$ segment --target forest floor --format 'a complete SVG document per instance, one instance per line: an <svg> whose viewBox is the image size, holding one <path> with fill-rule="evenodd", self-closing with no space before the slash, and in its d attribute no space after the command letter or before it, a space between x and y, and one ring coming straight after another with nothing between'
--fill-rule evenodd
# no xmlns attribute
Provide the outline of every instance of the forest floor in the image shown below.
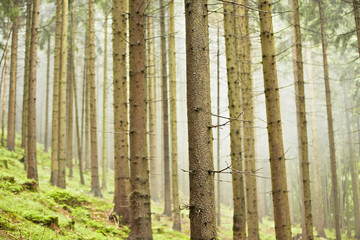
<svg viewBox="0 0 360 240"><path fill-rule="evenodd" d="M92 239L96 240L107 239L126 239L130 230L127 226L120 226L116 220L109 220L113 207L112 199L113 195L113 172L109 171L107 175L107 190L103 190L103 198L93 197L89 191L90 177L89 172L85 171L84 175L85 181L85 186L80 184L78 168L74 167L74 175L71 179L67 178L67 190L51 186L49 182L50 176L50 153L44 153L42 145L38 145L37 158L38 163L39 185L37 189L33 181L27 179L23 164L19 161L23 155L23 149L16 147L14 152L9 151L4 147L0 147L0 239L26 239L39 240L62 239ZM171 239L189 239L189 220L187 211L182 209L182 233L173 231L171 219L162 215L163 208L161 203L152 202L152 220L153 236L154 240ZM218 230L219 239L232 239L232 216L230 207L222 206L222 223ZM262 240L275 240L274 223L265 217L260 225L260 235ZM300 226L293 226L292 232L294 236L301 232ZM328 239L335 239L334 232L327 231ZM186 198L182 197L185 203ZM344 235L344 239L349 239Z"/></svg>

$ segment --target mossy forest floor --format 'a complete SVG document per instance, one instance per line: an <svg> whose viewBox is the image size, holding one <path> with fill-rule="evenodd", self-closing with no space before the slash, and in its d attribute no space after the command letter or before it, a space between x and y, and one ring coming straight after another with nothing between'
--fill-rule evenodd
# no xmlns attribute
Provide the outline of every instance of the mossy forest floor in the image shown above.
<svg viewBox="0 0 360 240"><path fill-rule="evenodd" d="M67 178L67 189L65 190L54 187L49 184L50 174L50 153L44 153L42 145L38 145L37 159L38 163L39 186L36 192L34 182L27 179L23 164L19 160L23 155L23 149L16 147L15 152L10 152L4 147L0 147L0 239L30 239L39 240L62 239L92 239L96 240L107 239L126 239L130 230L128 226L120 226L116 220L109 218L112 213L113 205L112 201L113 195L113 172L109 171L107 175L107 190L103 190L104 199L90 196L90 174L85 171L85 186L80 184L78 169L74 166L74 175L71 179ZM163 208L161 203L152 202L152 208L153 238L158 239L189 239L189 222L187 210L182 210L182 233L173 231L171 219L162 215ZM219 228L219 239L232 239L232 216L230 207L223 206L222 213L222 224ZM261 231L261 239L267 240L274 239L274 222L264 218L260 225ZM300 226L293 226L293 236L301 232ZM330 239L335 239L334 232L326 231ZM187 200L184 196L181 202L185 204ZM349 239L344 235L344 239Z"/></svg>

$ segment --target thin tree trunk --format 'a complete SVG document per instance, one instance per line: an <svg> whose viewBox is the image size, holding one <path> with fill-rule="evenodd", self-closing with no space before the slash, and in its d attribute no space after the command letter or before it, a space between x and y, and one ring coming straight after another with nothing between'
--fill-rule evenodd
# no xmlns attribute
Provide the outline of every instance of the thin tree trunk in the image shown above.
<svg viewBox="0 0 360 240"><path fill-rule="evenodd" d="M275 45L272 21L272 6L271 1L263 0L258 1L259 6L261 41L264 81L267 121L269 148L271 174L272 178L272 191L274 211L275 230L277 240L286 240L291 239L291 226L289 210L289 205L287 191L287 186L285 160L285 155L283 143L280 109L280 100L276 69L275 50Z"/></svg>
<svg viewBox="0 0 360 240"><path fill-rule="evenodd" d="M355 220L355 238L358 239L360 238L360 222L359 201L359 190L358 173L358 169L356 160L355 160L353 144L353 139L351 135L351 124L349 116L349 106L346 94L350 91L345 87L345 82L343 86L345 110L347 133L347 142L349 153L349 160L351 177L351 181L353 201L353 208ZM340 193L341 195L341 190Z"/></svg>
<svg viewBox="0 0 360 240"><path fill-rule="evenodd" d="M220 39L219 29L220 27L218 25L217 32L217 126L221 125L220 124ZM217 211L217 226L221 227L221 191L220 186L221 178L221 174L217 174L217 180L216 184L217 184L216 198L216 202L217 206L216 205ZM217 130L217 171L220 171L220 131L221 127L218 127Z"/></svg>
<svg viewBox="0 0 360 240"><path fill-rule="evenodd" d="M320 176L320 166L319 149L317 127L316 115L315 100L314 81L313 74L312 61L311 48L307 50L308 71L309 77L308 75L310 86L310 109L312 137L313 151L314 164L315 184L314 182L315 190L315 206L314 210L315 220L315 224L317 231L319 237L327 238L324 231L324 223L322 214L323 210L322 203L324 202L323 197L321 193L321 185L322 187Z"/></svg>
<svg viewBox="0 0 360 240"><path fill-rule="evenodd" d="M104 68L103 73L104 71L103 86L103 122L102 143L102 189L106 190L107 186L106 181L106 172L107 156L106 152L107 148L107 133L106 135L107 127L107 122L106 124L107 118L107 39L108 17L108 11L107 7L105 7L104 12L105 17L104 30L105 28L104 35Z"/></svg>
<svg viewBox="0 0 360 240"><path fill-rule="evenodd" d="M30 53L29 87L28 112L28 127L27 140L28 168L27 177L31 179L38 180L38 176L36 156L36 87L37 59L38 36L39 22L39 16L40 0L33 0L33 12L32 16L31 39Z"/></svg>
<svg viewBox="0 0 360 240"><path fill-rule="evenodd" d="M357 35L358 45L358 51L360 55L360 21L359 4L359 0L353 0L353 8L355 20L356 31ZM359 238L359 235L355 234L357 235L357 238Z"/></svg>
<svg viewBox="0 0 360 240"><path fill-rule="evenodd" d="M88 66L89 74L89 85L90 93L89 91L90 103L90 124L91 130L90 128L91 150L91 189L92 193L96 196L102 197L99 181L98 163L97 142L97 125L96 100L95 69L95 30L94 26L95 4L94 0L89 0L89 44L88 42L89 48L89 68Z"/></svg>
<svg viewBox="0 0 360 240"><path fill-rule="evenodd" d="M340 227L339 212L338 192L337 173L336 161L335 148L334 134L333 125L332 106L331 99L331 94L329 78L327 56L327 49L325 35L323 14L322 7L322 1L318 1L321 29L321 35L323 56L324 74L325 85L326 99L327 115L328 127L329 147L330 155L331 177L332 185L332 191L334 208L334 214L336 235L336 239L339 240L341 239Z"/></svg>
<svg viewBox="0 0 360 240"><path fill-rule="evenodd" d="M83 171L82 151L81 137L82 131L80 132L79 119L77 99L77 89L76 80L74 77L73 86L74 94L74 98L76 122L76 126L77 144L78 156L79 162L79 166L80 182L83 186L85 184L84 180ZM75 4L73 7L74 7L75 10Z"/></svg>
<svg viewBox="0 0 360 240"><path fill-rule="evenodd" d="M7 37L5 49L5 53L4 72L4 78L3 84L4 84L3 88L2 111L2 124L1 145L4 146L4 128L5 110L5 106L6 92L6 88L7 70L7 62L8 50L8 46L10 35L10 19L8 16L7 31Z"/></svg>
<svg viewBox="0 0 360 240"><path fill-rule="evenodd" d="M69 40L70 44L69 45L69 49L68 54L69 52L68 61L69 59L68 73L69 75L67 79L68 89L68 93L67 91L68 96L67 98L68 102L67 107L67 121L66 128L67 132L66 136L67 140L66 159L69 170L69 177L71 178L73 175L73 116L74 94L73 83L75 80L75 69L76 71L75 62L75 46L76 34L75 30L76 24L75 20L76 15L75 8L76 0L72 0L69 7L70 11L71 24L69 34L70 32Z"/></svg>
<svg viewBox="0 0 360 240"><path fill-rule="evenodd" d="M160 0L160 30L161 38L160 36L161 46L161 67L162 89L162 97L163 130L163 140L164 162L164 198L165 196L164 203L165 203L164 208L164 215L168 216L172 216L171 207L171 189L170 168L169 145L169 127L168 104L168 88L167 84L168 79L167 72L167 60L166 37L165 12L165 5L164 0Z"/></svg>
<svg viewBox="0 0 360 240"><path fill-rule="evenodd" d="M350 204L348 191L349 187L348 174L348 169L346 165L345 167L345 180L344 178L345 183L345 187L344 191L346 207L346 220L347 236L350 237L351 237L351 232L350 215L350 209L349 202Z"/></svg>
<svg viewBox="0 0 360 240"><path fill-rule="evenodd" d="M48 139L49 139L48 135L49 115L48 110L49 112L49 97L50 73L50 64L51 46L51 36L48 36L47 56L47 66L46 85L46 98L45 117L45 126L44 134L45 132L44 141L44 152L48 152Z"/></svg>
<svg viewBox="0 0 360 240"><path fill-rule="evenodd" d="M155 64L154 43L153 24L153 17L151 16L147 18L147 46L148 54L147 58L148 60L148 68L147 66L148 74L148 83L149 113L149 130L150 138L149 136L150 144L150 180L151 200L158 202L159 200L159 192L160 182L159 163L157 151L157 135L156 126L157 126L155 117L156 113L156 79L155 73L156 69ZM151 6L151 0L149 0L149 6Z"/></svg>
<svg viewBox="0 0 360 240"><path fill-rule="evenodd" d="M302 207L304 227L303 230L303 239L314 239L313 232L313 226L312 211L311 200L310 177L307 130L306 109L305 101L304 72L303 68L302 45L300 23L300 17L298 0L292 0L292 7L294 11L293 16L293 38L294 44L293 48L294 70L296 110L297 120L299 161L300 165L300 176L302 192Z"/></svg>
<svg viewBox="0 0 360 240"><path fill-rule="evenodd" d="M171 142L171 146L172 178L171 180L172 184L172 189L173 215L173 229L177 231L181 231L180 207L179 200L178 174L178 164L177 133L177 113L176 80L176 66L175 43L175 25L174 4L174 0L170 0L169 8L170 12L169 33L169 80L170 84L169 88L170 108Z"/></svg>
<svg viewBox="0 0 360 240"><path fill-rule="evenodd" d="M230 127L231 158L231 163L233 170L232 174L233 198L234 205L233 216L233 239L246 239L246 216L245 205L244 182L244 178L242 172L242 154L241 133L240 124L238 120L241 114L240 97L240 82L237 58L237 51L241 48L237 44L236 35L235 37L237 27L235 14L237 14L235 3L228 3L224 2L223 6L224 12L224 23L225 39L226 57L228 88L229 107L230 119L236 120L231 122Z"/></svg>
<svg viewBox="0 0 360 240"><path fill-rule="evenodd" d="M22 140L21 147L24 148L24 162L25 168L26 170L27 162L27 155L26 153L27 149L26 145L27 139L27 123L28 103L29 81L29 72L30 54L31 32L31 13L32 5L30 0L27 0L26 15L27 15L26 19L26 23L25 46L25 57L24 70L25 68L24 77L23 98L22 119Z"/></svg>
<svg viewBox="0 0 360 240"><path fill-rule="evenodd" d="M142 0L134 0L130 2L129 40L130 44L130 156L131 178L131 192L130 196L131 212L131 230L129 239L152 239L150 195L147 154L146 145L146 91L145 68L145 32L144 23L145 19L144 12L146 6Z"/></svg>
<svg viewBox="0 0 360 240"><path fill-rule="evenodd" d="M18 25L20 18L18 15L13 22L12 39L11 59L10 76L10 85L9 98L8 115L8 119L7 142L7 146L10 151L14 151L15 147L15 133L16 99L16 93L17 71L17 62L18 40ZM17 3L16 1L16 5L18 5Z"/></svg>
<svg viewBox="0 0 360 240"><path fill-rule="evenodd" d="M85 144L85 170L89 170L90 168L90 155L91 157L90 150L90 121L90 108L89 110L90 103L89 105L90 98L89 94L90 92L89 77L90 79L89 59L90 59L89 54L89 27L87 23L86 36L86 48L85 53L86 57L85 70L86 68L85 87L85 97L84 101L85 107L85 134L84 138Z"/></svg>
<svg viewBox="0 0 360 240"><path fill-rule="evenodd" d="M241 43L240 48L240 55L239 59L240 63L240 72L242 100L242 106L244 114L243 117L245 120L243 123L244 149L245 171L256 175L255 156L255 147L254 128L253 105L252 83L251 72L251 55L250 53L251 47L249 31L249 12L247 8L241 7L237 11L239 16L238 19L239 23L237 24L239 33L237 37ZM247 205L248 239L260 240L259 234L257 198L256 177L249 174L245 175ZM240 3L246 6L248 5L248 0L241 0Z"/></svg>
<svg viewBox="0 0 360 240"><path fill-rule="evenodd" d="M127 73L126 68L123 67L127 65L127 10L128 6L126 0L113 0L112 19L113 49L113 71L114 101L114 150L115 156L114 160L115 188L115 192L114 201L115 199L114 211L121 217L123 224L129 224L131 220L130 217L130 206L129 197L131 189L130 186L130 178L128 153L129 149L128 138L129 129L128 122L128 90Z"/></svg>
<svg viewBox="0 0 360 240"><path fill-rule="evenodd" d="M186 40L187 86L188 131L190 194L190 201L189 210L191 239L217 239L216 224L215 199L212 147L212 133L211 112L210 89L209 58L209 46L208 17L207 0L191 1L193 0L185 0Z"/></svg>
<svg viewBox="0 0 360 240"><path fill-rule="evenodd" d="M61 44L61 0L56 0L56 16L55 39L55 43L54 66L53 90L52 127L52 143L51 152L51 175L50 182L53 186L57 184L58 174L58 150L59 140L58 136L59 128L59 88L60 66L60 60L61 54L60 50Z"/></svg>
<svg viewBox="0 0 360 240"><path fill-rule="evenodd" d="M59 110L58 141L58 173L57 186L61 188L66 188L66 134L66 100L67 62L67 54L68 56L67 47L68 40L67 37L68 25L67 21L68 9L68 0L63 0L62 3L61 36L61 47L60 70L61 68L59 79Z"/></svg>

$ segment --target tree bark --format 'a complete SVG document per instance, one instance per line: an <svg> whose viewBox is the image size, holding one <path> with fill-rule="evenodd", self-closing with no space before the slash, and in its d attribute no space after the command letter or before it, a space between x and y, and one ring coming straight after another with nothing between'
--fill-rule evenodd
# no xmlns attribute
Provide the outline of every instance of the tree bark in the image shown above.
<svg viewBox="0 0 360 240"><path fill-rule="evenodd" d="M89 68L88 66L89 74L89 85L90 93L89 91L90 103L90 129L91 151L91 192L96 196L102 197L99 181L98 165L97 132L96 94L95 89L96 91L95 78L95 30L94 26L95 4L94 0L89 0L89 52Z"/></svg>
<svg viewBox="0 0 360 240"><path fill-rule="evenodd" d="M61 0L56 0L56 16L55 39L54 69L53 86L53 94L52 127L52 131L51 164L51 175L50 182L53 186L57 184L58 174L58 150L59 140L58 136L59 128L59 88L60 66L60 60L61 54L60 50L61 44Z"/></svg>
<svg viewBox="0 0 360 240"><path fill-rule="evenodd" d="M190 202L189 206L190 212L190 229L191 239L217 239L216 224L215 200L212 147L212 132L210 90L209 57L208 13L207 4L207 0L191 1L193 0L185 0L186 40L187 83L187 97L188 131L190 194Z"/></svg>
<svg viewBox="0 0 360 240"><path fill-rule="evenodd" d="M12 39L11 57L10 70L10 85L9 98L8 113L7 146L10 151L14 151L15 147L15 129L16 101L16 93L17 71L17 62L18 40L18 25L20 18L18 15L13 22Z"/></svg>
<svg viewBox="0 0 360 240"><path fill-rule="evenodd" d="M153 239L152 235L151 222L150 192L149 185L148 165L146 145L146 91L145 68L145 40L144 13L145 5L142 0L134 0L130 2L129 40L130 44L130 148L131 188L130 200L131 208L131 231L128 239Z"/></svg>
<svg viewBox="0 0 360 240"><path fill-rule="evenodd" d="M330 159L331 172L332 192L333 202L334 208L335 229L336 233L336 239L339 240L341 239L340 227L339 210L338 194L337 171L336 163L335 146L333 124L332 108L331 97L331 93L330 86L328 69L327 52L326 39L324 27L324 21L322 7L322 1L318 1L319 13L320 17L321 33L322 48L323 54L324 76L325 83L326 101L327 112L328 132L329 143Z"/></svg>
<svg viewBox="0 0 360 240"><path fill-rule="evenodd" d="M163 129L163 140L164 162L164 204L165 202L164 209L164 215L168 216L172 216L171 205L171 189L170 168L169 145L169 127L168 104L168 85L167 80L168 82L167 69L167 60L166 37L165 12L165 5L164 0L160 0L160 28L161 60L161 67L162 89L162 94L161 99L162 97Z"/></svg>
<svg viewBox="0 0 360 240"><path fill-rule="evenodd" d="M151 200L158 202L159 200L159 190L160 182L159 161L157 153L157 141L156 143L157 136L156 125L157 127L155 115L157 111L156 106L156 73L154 49L153 17L151 16L147 18L147 45L148 55L147 53L148 64L147 68L148 72L148 87L149 109L149 130L150 138L149 136L150 146L149 152L150 160L150 180ZM151 0L149 0L149 4L151 4Z"/></svg>
<svg viewBox="0 0 360 240"><path fill-rule="evenodd" d="M221 125L220 124L220 44L219 29L220 27L218 25L217 32L217 126ZM221 191L220 186L221 178L221 174L217 174L216 191L216 198L217 218L217 226L221 227ZM218 127L217 130L217 171L220 171L220 131L221 127Z"/></svg>
<svg viewBox="0 0 360 240"><path fill-rule="evenodd" d="M10 17L8 17L7 30L6 39L5 54L4 71L3 80L4 87L3 85L2 106L2 112L1 117L2 115L1 122L2 120L1 127L2 131L1 136L1 145L4 146L4 131L5 111L6 90L7 72L8 47L9 39L11 34L10 27ZM1 88L0 91L1 93Z"/></svg>
<svg viewBox="0 0 360 240"><path fill-rule="evenodd" d="M321 193L321 189L320 168L319 148L318 139L317 126L316 115L317 111L315 107L315 99L314 82L312 66L312 58L311 49L308 49L307 51L308 71L309 77L308 75L310 86L310 101L311 123L312 137L314 165L315 184L315 196L316 194L315 201L315 224L317 231L319 237L327 238L324 231L324 223L322 213L324 208L322 206L323 201L323 197Z"/></svg>
<svg viewBox="0 0 360 240"><path fill-rule="evenodd" d="M105 7L104 12L105 17L104 30L104 63L103 70L104 74L103 79L103 117L102 148L102 189L106 190L107 186L106 181L106 172L107 156L106 152L107 148L107 122L106 124L107 118L107 39L108 17L108 11L107 7Z"/></svg>
<svg viewBox="0 0 360 240"><path fill-rule="evenodd" d="M46 85L46 97L45 116L45 124L44 129L45 127L44 134L44 152L48 152L49 143L48 142L49 136L48 138L49 131L48 133L49 126L48 128L49 122L49 104L50 80L50 64L51 46L51 36L48 36L47 56L47 66Z"/></svg>
<svg viewBox="0 0 360 240"><path fill-rule="evenodd" d="M272 21L272 6L271 1L265 0L258 0L259 8L262 56L263 66L264 81L267 121L269 148L271 174L272 178L272 191L274 211L274 215L276 239L281 240L286 240L291 239L291 226L288 199L285 160L283 141L280 110L280 102L278 82L277 80L275 44Z"/></svg>
<svg viewBox="0 0 360 240"><path fill-rule="evenodd" d="M305 89L302 50L302 45L300 23L300 17L298 0L292 0L293 16L293 46L294 72L296 109L298 138L298 151L300 167L300 176L302 193L302 207L304 226L302 234L303 234L303 239L314 239L313 232L313 225L312 212L311 199L310 176L309 162L307 128L306 109L305 100Z"/></svg>
<svg viewBox="0 0 360 240"><path fill-rule="evenodd" d="M37 56L38 38L39 20L39 16L40 0L33 0L32 26L31 29L31 41L30 52L29 88L28 111L28 121L27 144L27 148L28 166L27 177L34 180L38 181L38 176L36 154L36 90Z"/></svg>
<svg viewBox="0 0 360 240"><path fill-rule="evenodd" d="M231 3L223 2L224 16L224 20L225 40L227 72L228 89L229 109L231 122L230 127L231 159L232 170L233 201L234 203L233 220L233 239L246 239L246 214L245 205L244 182L242 163L242 154L241 131L240 123L239 119L241 114L240 97L240 87L239 66L237 60L237 53L240 47L237 43L236 36L237 21L236 16L237 12L235 2Z"/></svg>
<svg viewBox="0 0 360 240"><path fill-rule="evenodd" d="M174 0L170 0L169 8L170 12L169 33L169 80L170 84L169 88L170 108L170 114L171 136L171 160L172 180L171 178L172 186L172 191L173 213L173 229L177 231L181 231L181 226L180 209L179 198L178 175L178 167L177 130L177 111L176 78L176 66L175 43L175 25L174 4Z"/></svg>
<svg viewBox="0 0 360 240"><path fill-rule="evenodd" d="M68 8L68 0L63 0L62 3L61 36L61 50L60 66L59 87L59 112L58 141L58 171L57 186L61 188L66 188L66 134L66 100L67 62L67 56L68 54L67 49L68 41L67 36L68 26L67 22Z"/></svg>
<svg viewBox="0 0 360 240"><path fill-rule="evenodd" d="M114 137L115 157L114 161L115 179L115 202L114 211L122 217L122 224L129 224L131 220L130 217L130 206L129 197L131 189L130 184L129 162L128 155L129 148L128 139L128 134L129 130L128 121L128 91L127 72L125 67L127 64L127 6L127 0L113 0L112 19L113 49L113 71L114 101Z"/></svg>

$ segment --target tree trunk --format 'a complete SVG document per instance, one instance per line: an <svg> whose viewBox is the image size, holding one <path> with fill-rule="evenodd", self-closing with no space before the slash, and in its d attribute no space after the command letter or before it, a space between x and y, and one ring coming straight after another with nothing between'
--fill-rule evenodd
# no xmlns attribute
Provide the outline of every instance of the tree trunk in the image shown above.
<svg viewBox="0 0 360 240"><path fill-rule="evenodd" d="M283 144L280 108L280 101L278 83L277 78L275 52L275 45L272 21L272 8L271 1L263 0L258 1L259 7L262 55L264 80L265 96L269 147L270 163L272 181L272 191L274 211L274 215L276 238L278 240L286 240L291 239L291 226L289 210L289 205L287 191L287 186L285 160L285 156Z"/></svg>
<svg viewBox="0 0 360 240"><path fill-rule="evenodd" d="M10 87L9 98L8 115L8 119L7 142L7 146L10 151L14 151L15 147L15 129L16 101L16 93L17 71L17 62L18 40L18 25L20 18L18 15L13 22L12 39L11 57L10 78Z"/></svg>
<svg viewBox="0 0 360 240"><path fill-rule="evenodd" d="M156 110L156 77L155 73L156 69L155 64L154 45L153 22L153 17L151 16L147 18L147 33L148 67L147 66L148 74L148 87L149 109L149 130L150 138L149 136L150 144L149 154L150 156L150 180L151 200L158 202L159 200L159 193L160 181L159 162L157 152L157 144L156 140L157 135L156 126L156 120L155 116L157 111ZM151 4L151 0L149 0L149 4Z"/></svg>
<svg viewBox="0 0 360 240"><path fill-rule="evenodd" d="M296 110L297 120L298 142L298 151L300 167L300 176L302 192L302 207L304 226L302 234L303 234L303 239L314 239L313 232L313 228L312 211L311 200L310 177L308 146L307 127L306 113L305 96L304 77L301 34L300 25L300 17L298 0L292 0L293 16L293 48L294 70Z"/></svg>
<svg viewBox="0 0 360 240"><path fill-rule="evenodd" d="M224 12L224 24L225 38L227 73L228 87L229 109L231 122L230 127L231 157L233 195L234 208L233 217L233 239L246 239L246 218L245 205L244 182L242 164L242 155L241 134L240 121L237 121L241 115L240 96L240 82L237 58L237 52L241 46L237 46L236 33L237 24L236 23L236 15L237 13L235 3L228 3L224 2L223 6Z"/></svg>
<svg viewBox="0 0 360 240"><path fill-rule="evenodd" d="M122 217L122 224L130 224L130 206L129 197L131 189L130 188L130 178L128 153L129 149L128 140L128 134L129 130L128 121L128 90L127 73L126 68L123 67L127 65L127 10L128 6L126 0L113 0L112 19L113 49L113 71L114 101L114 149L115 191L115 201L114 210L118 215Z"/></svg>
<svg viewBox="0 0 360 240"><path fill-rule="evenodd" d="M188 133L190 193L189 215L190 219L190 229L191 239L217 239L216 224L215 200L212 147L212 131L211 114L210 91L209 56L208 14L207 4L207 0L191 1L193 0L185 0L186 38L187 87Z"/></svg>
<svg viewBox="0 0 360 240"><path fill-rule="evenodd" d="M170 0L169 8L170 10L169 35L169 80L170 84L169 88L170 108L170 114L171 136L171 146L172 178L171 180L172 184L172 191L173 213L174 213L173 220L173 229L177 231L181 231L180 207L179 200L178 175L178 163L177 134L177 113L176 80L176 66L175 43L175 25L174 4L174 0Z"/></svg>
<svg viewBox="0 0 360 240"><path fill-rule="evenodd" d="M7 29L7 33L5 51L5 55L4 70L4 74L3 81L4 85L3 87L2 112L2 122L1 126L2 130L1 137L1 145L4 146L4 129L5 111L5 106L6 92L7 66L8 46L10 35L10 18L8 17Z"/></svg>
<svg viewBox="0 0 360 240"><path fill-rule="evenodd" d="M160 35L161 53L161 67L162 89L162 97L163 129L163 140L164 162L164 197L165 197L164 201L165 205L163 214L167 216L172 216L171 207L171 188L170 169L169 146L169 127L168 104L167 69L167 60L166 37L165 12L165 5L164 0L160 0L160 31L161 37Z"/></svg>
<svg viewBox="0 0 360 240"><path fill-rule="evenodd" d="M45 117L45 125L44 136L44 152L48 152L49 143L48 142L49 136L48 138L49 131L48 133L49 126L48 128L49 122L49 96L50 72L50 64L51 46L51 36L48 36L47 56L47 66L46 85L46 98Z"/></svg>
<svg viewBox="0 0 360 240"><path fill-rule="evenodd" d="M243 123L244 149L245 171L250 174L245 175L247 206L248 238L250 239L259 240L258 209L257 200L256 177L251 174L256 174L255 157L255 147L254 128L253 105L252 80L251 75L251 55L250 53L251 47L249 31L249 12L247 8L242 7L238 8L238 19L239 23L237 24L239 33L237 37L240 42L239 48L240 52L239 60L240 62L240 72L242 100L242 106L244 114L243 117L245 121ZM248 0L241 0L240 3L246 6L248 5Z"/></svg>
<svg viewBox="0 0 360 240"><path fill-rule="evenodd" d="M61 44L61 0L56 0L56 16L55 39L54 69L53 88L53 94L52 127L52 131L51 164L51 177L50 182L53 186L57 184L58 174L58 150L59 140L58 136L59 128L59 88L60 66L60 60L61 54L60 50Z"/></svg>
<svg viewBox="0 0 360 240"><path fill-rule="evenodd" d="M69 41L69 49L68 54L69 52L68 61L69 59L68 73L69 75L67 79L68 89L68 94L67 101L68 99L67 110L67 122L66 126L67 134L66 136L67 140L66 159L69 170L69 177L71 178L73 175L73 116L74 94L74 86L73 82L75 81L75 69L76 71L75 62L75 46L76 34L75 30L76 24L76 12L75 8L76 0L72 0L70 7L71 11L70 13L71 21Z"/></svg>
<svg viewBox="0 0 360 240"><path fill-rule="evenodd" d="M89 110L90 103L89 105L90 98L89 93L90 95L90 89L89 80L90 76L89 61L90 57L89 56L89 27L87 23L85 46L86 46L85 54L86 58L85 63L86 74L85 79L85 97L84 101L85 107L85 135L83 140L85 141L85 170L89 170L90 168L90 155L91 157L90 150L90 137L89 139L90 133L90 108Z"/></svg>
<svg viewBox="0 0 360 240"><path fill-rule="evenodd" d="M76 80L75 78L73 82L74 98L76 122L76 129L77 141L77 145L79 164L79 168L80 182L83 186L85 184L84 180L83 171L82 151L81 137L82 131L80 132L78 108L77 99L77 89ZM74 3L73 9L75 9L75 4L77 3Z"/></svg>
<svg viewBox="0 0 360 240"><path fill-rule="evenodd" d="M332 192L334 208L334 214L336 235L336 239L339 240L341 239L340 227L339 212L338 192L337 173L336 161L335 148L334 136L333 123L332 111L331 94L329 78L327 56L327 49L325 35L323 14L322 7L322 1L318 1L321 29L321 37L323 54L324 76L325 83L326 101L327 112L328 130L329 144L330 158L331 172Z"/></svg>
<svg viewBox="0 0 360 240"><path fill-rule="evenodd" d="M30 53L29 87L28 112L28 122L27 145L28 169L27 173L27 177L34 180L38 181L38 176L36 156L36 87L37 59L38 36L39 22L39 16L40 0L33 0L33 12L32 16L31 39Z"/></svg>
<svg viewBox="0 0 360 240"><path fill-rule="evenodd" d="M355 237L356 239L360 239L360 222L359 201L359 192L358 173L358 169L356 160L355 160L353 144L353 139L351 135L351 123L349 118L349 114L348 112L351 106L349 106L346 94L350 90L345 88L345 85L343 85L344 101L346 111L345 116L346 116L347 138L347 142L349 153L349 160L351 177L351 181L353 200L353 208L355 220ZM341 190L340 193L341 195Z"/></svg>
<svg viewBox="0 0 360 240"><path fill-rule="evenodd" d="M148 166L146 144L146 91L145 68L145 33L144 22L145 18L144 13L145 5L142 0L134 0L130 2L129 40L130 44L130 146L131 188L130 200L131 208L131 231L128 239L152 239L150 196Z"/></svg>
<svg viewBox="0 0 360 240"><path fill-rule="evenodd" d="M360 55L360 22L359 5L359 0L353 0L353 8L355 20L356 31L357 35L358 45L358 51ZM359 234L358 237L359 239Z"/></svg>
<svg viewBox="0 0 360 240"><path fill-rule="evenodd" d="M103 122L102 143L102 189L106 190L107 186L106 181L106 172L107 156L106 152L107 148L107 122L106 124L107 118L107 39L108 17L108 11L107 7L105 7L104 12L105 17L104 30L104 64L103 69L104 67L103 73L104 71L103 86Z"/></svg>
<svg viewBox="0 0 360 240"><path fill-rule="evenodd" d="M88 66L89 74L89 85L90 93L89 91L90 103L90 124L91 130L90 128L91 151L91 189L92 193L96 196L102 197L99 181L98 165L97 138L97 125L96 100L95 69L95 30L94 26L95 4L94 0L89 0L89 41L88 46L89 44L89 68Z"/></svg>
<svg viewBox="0 0 360 240"><path fill-rule="evenodd" d="M27 139L27 122L28 116L27 118L28 108L28 103L29 81L29 73L30 53L31 33L31 29L32 1L28 0L26 2L27 7L26 8L26 17L25 50L25 57L24 70L25 68L24 77L23 98L22 120L22 140L21 147L24 148L24 160L25 168L26 170L27 160L27 155L26 153L27 149L26 145Z"/></svg>
<svg viewBox="0 0 360 240"><path fill-rule="evenodd" d="M219 29L220 27L218 25L217 32L217 126L221 125L220 124L220 39ZM221 178L221 174L217 174L216 191L216 198L217 218L217 226L221 227L221 191L220 186ZM217 171L221 171L220 162L220 127L218 127L217 130Z"/></svg>
<svg viewBox="0 0 360 240"><path fill-rule="evenodd" d="M67 64L67 54L68 56L67 47L68 43L67 34L68 26L67 22L68 8L68 0L63 0L62 3L61 36L61 52L60 65L59 88L59 111L58 142L58 173L57 186L61 188L66 188L66 134L66 98Z"/></svg>
<svg viewBox="0 0 360 240"><path fill-rule="evenodd" d="M314 182L315 190L315 207L314 211L315 215L315 224L317 231L319 237L327 238L324 231L324 223L322 214L323 210L322 203L324 202L323 197L321 193L321 185L322 187L320 176L320 167L319 148L318 139L317 126L316 115L317 111L315 107L315 99L314 82L312 65L312 61L311 48L307 50L308 71L309 77L308 75L310 86L310 109L312 137L313 150L315 183Z"/></svg>

